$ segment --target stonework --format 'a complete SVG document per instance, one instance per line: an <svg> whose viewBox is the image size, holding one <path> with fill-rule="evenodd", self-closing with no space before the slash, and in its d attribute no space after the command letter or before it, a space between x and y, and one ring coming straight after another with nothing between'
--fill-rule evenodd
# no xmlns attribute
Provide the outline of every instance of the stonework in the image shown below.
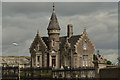
<svg viewBox="0 0 120 80"><path fill-rule="evenodd" d="M73 26L72 24L68 24L67 29L67 36L64 36L60 37L60 29L55 12L54 7L53 5L53 10L49 25L48 26L47 31L48 29L48 37L42 37L38 34L40 33L38 31L37 34L32 44L31 45L30 49L31 59L31 67L50 67L58 69L62 67L78 68L81 67L94 67L93 60L93 56L95 52L95 47L94 45L88 36L87 32L86 31L86 27L84 30L82 34L80 35L73 35Z"/></svg>

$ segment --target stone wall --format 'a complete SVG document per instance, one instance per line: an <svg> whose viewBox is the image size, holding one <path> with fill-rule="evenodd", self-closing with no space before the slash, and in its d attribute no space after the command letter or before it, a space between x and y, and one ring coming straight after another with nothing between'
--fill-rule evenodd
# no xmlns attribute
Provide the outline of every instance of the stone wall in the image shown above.
<svg viewBox="0 0 120 80"><path fill-rule="evenodd" d="M100 69L99 74L100 78L119 78L120 80L120 67L116 67L112 68L106 68Z"/></svg>

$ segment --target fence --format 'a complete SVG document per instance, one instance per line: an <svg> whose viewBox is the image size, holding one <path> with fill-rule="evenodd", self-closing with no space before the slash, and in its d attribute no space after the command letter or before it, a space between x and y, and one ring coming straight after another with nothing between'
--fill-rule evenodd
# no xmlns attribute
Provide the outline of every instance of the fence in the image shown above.
<svg viewBox="0 0 120 80"><path fill-rule="evenodd" d="M16 79L16 80L20 78L22 80L39 80L37 79L44 80L54 80L52 79L58 80L56 79L63 80L67 80L72 79L76 80L74 79L87 80L85 79L90 80L96 80L95 75L95 68L91 67L84 67L73 69L75 68L69 69L71 68L67 69L69 68L61 69L45 68L21 68L19 73L19 68L17 67L2 67L2 78L3 80L10 79ZM20 77L19 75L20 73Z"/></svg>

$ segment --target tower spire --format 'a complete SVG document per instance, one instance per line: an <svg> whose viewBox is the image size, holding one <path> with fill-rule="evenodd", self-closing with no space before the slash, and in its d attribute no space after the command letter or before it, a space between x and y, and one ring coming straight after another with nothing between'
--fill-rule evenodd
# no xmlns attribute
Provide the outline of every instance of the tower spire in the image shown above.
<svg viewBox="0 0 120 80"><path fill-rule="evenodd" d="M55 8L54 2L53 5L53 9L52 13L49 24L47 30L60 30L59 24L57 20L57 15L56 17L54 6Z"/></svg>

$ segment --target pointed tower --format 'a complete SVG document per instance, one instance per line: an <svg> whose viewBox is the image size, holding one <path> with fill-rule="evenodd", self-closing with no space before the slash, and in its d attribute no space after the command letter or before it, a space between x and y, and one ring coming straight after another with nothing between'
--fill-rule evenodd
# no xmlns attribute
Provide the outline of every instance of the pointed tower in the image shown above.
<svg viewBox="0 0 120 80"><path fill-rule="evenodd" d="M54 30L58 30L59 32L60 29L59 24L57 20L57 17L56 16L54 7L55 7L53 2L53 8L52 15L50 19L50 22L47 29L48 30L48 34L50 33L51 34L51 32L49 32L49 31Z"/></svg>
<svg viewBox="0 0 120 80"><path fill-rule="evenodd" d="M48 30L49 40L49 60L50 58L49 62L49 66L57 68L59 67L59 41L60 29L59 24L57 20L57 17L56 16L54 7L55 7L53 2L53 8L52 15L50 19L50 20L47 30Z"/></svg>

